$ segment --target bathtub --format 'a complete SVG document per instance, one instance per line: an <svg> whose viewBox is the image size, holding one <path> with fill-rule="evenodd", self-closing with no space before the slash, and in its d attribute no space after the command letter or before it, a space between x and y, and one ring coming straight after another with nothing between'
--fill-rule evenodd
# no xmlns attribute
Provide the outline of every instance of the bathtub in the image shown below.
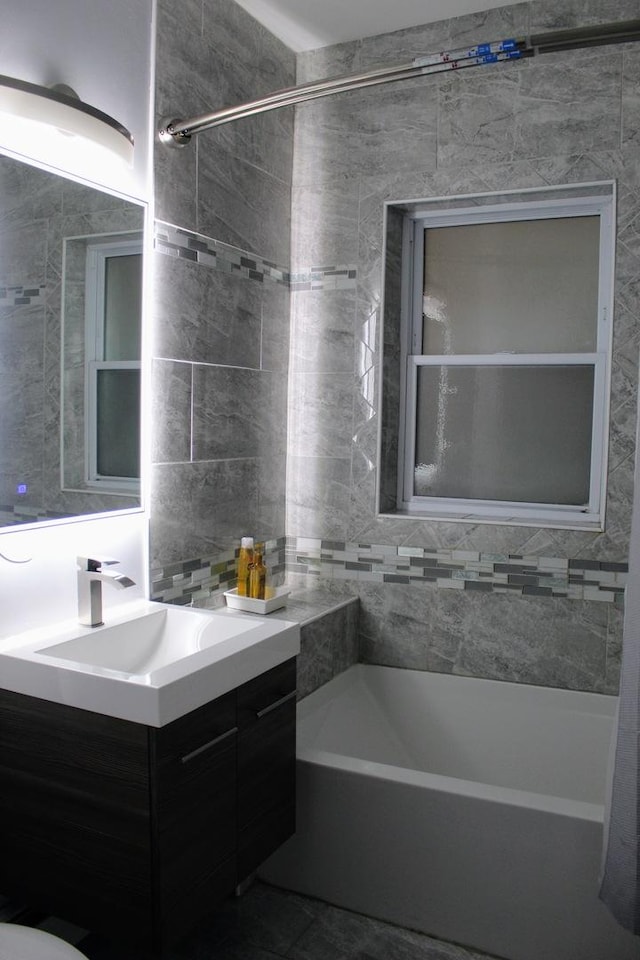
<svg viewBox="0 0 640 960"><path fill-rule="evenodd" d="M616 698L526 685L358 664L298 703L298 824L296 834L265 864L259 874L268 882L371 916L512 960L639 960L640 943L614 921L597 896L602 843L603 801Z"/></svg>

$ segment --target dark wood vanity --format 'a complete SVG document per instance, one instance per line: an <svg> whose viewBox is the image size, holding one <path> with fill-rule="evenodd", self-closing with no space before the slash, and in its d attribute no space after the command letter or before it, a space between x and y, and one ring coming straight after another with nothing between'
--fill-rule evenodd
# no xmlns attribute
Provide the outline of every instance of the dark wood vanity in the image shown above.
<svg viewBox="0 0 640 960"><path fill-rule="evenodd" d="M84 927L160 955L165 947L188 934L220 905L295 829L295 768L296 664L295 657L161 728L151 727L0 689L0 892Z"/></svg>

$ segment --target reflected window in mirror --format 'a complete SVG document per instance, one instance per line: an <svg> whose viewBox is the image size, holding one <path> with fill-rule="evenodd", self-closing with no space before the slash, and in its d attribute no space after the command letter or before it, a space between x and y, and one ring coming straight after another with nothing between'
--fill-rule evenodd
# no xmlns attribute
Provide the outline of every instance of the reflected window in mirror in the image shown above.
<svg viewBox="0 0 640 960"><path fill-rule="evenodd" d="M87 386L86 417L87 484L103 489L138 492L140 473L140 388L142 284L142 237L136 234L88 240L87 249L86 284L86 349L85 372Z"/></svg>

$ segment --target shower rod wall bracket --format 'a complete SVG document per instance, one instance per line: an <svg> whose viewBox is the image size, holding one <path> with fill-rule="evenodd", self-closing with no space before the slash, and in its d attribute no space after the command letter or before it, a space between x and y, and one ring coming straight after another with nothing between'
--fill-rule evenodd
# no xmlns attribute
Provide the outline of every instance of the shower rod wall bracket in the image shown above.
<svg viewBox="0 0 640 960"><path fill-rule="evenodd" d="M172 148L180 149L187 145L191 140L191 134L181 131L176 132L175 127L181 123L179 119L171 117L165 117L160 122L160 128L158 132L158 138L163 144Z"/></svg>
<svg viewBox="0 0 640 960"><path fill-rule="evenodd" d="M224 108L205 115L184 119L164 118L158 135L161 142L172 147L184 147L195 135L223 124L272 110L351 90L459 69L527 58L546 53L556 53L605 45L640 41L640 19L558 31L470 46L454 51L437 53L419 57L407 63L384 66L362 73L324 79L277 91L263 98L233 107Z"/></svg>

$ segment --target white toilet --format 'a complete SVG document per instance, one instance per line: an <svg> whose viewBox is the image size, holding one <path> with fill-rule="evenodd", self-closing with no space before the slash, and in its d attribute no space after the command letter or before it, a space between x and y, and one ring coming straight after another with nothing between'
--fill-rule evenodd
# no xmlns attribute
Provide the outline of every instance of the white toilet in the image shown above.
<svg viewBox="0 0 640 960"><path fill-rule="evenodd" d="M0 960L88 960L85 956L72 946L59 938L49 933L33 928L10 923L0 922Z"/></svg>

